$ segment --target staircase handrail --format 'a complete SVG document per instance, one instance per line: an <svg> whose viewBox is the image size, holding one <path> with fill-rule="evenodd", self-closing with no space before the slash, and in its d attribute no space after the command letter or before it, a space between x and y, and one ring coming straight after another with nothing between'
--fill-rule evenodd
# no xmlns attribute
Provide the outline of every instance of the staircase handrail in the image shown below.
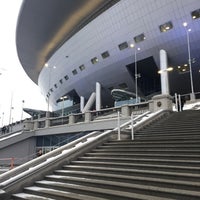
<svg viewBox="0 0 200 200"><path fill-rule="evenodd" d="M83 141L87 141L88 138L93 137L98 134L100 134L100 132L98 131L94 131L89 134L80 138L65 145L61 147L39 157L21 165L17 167L10 171L3 173L5 174L0 175L0 187L1 189L1 185L2 181L8 180L14 176L18 175L23 172L27 170L31 167L37 166L39 164L49 159L50 158L54 157L60 154L64 150L69 149L75 146L79 143Z"/></svg>
<svg viewBox="0 0 200 200"><path fill-rule="evenodd" d="M68 150L74 147L81 142L83 143L87 141L91 138L98 137L99 135L103 136L110 133L110 132L117 131L118 127L117 127L112 130L108 130L102 133L103 132L98 131L94 131L84 136L61 147L39 157L21 165L17 167L10 171L3 173L5 174L0 175L0 189L2 185L2 182L11 178L14 176L18 175L23 172L27 170L31 167L32 168L45 161L60 154L65 150ZM147 115L151 113L150 112L149 110L148 112L146 112L141 115L134 118L135 121L141 119ZM123 124L119 127L122 128L127 127L131 122L131 120L128 121ZM160 111L152 114L152 116L155 116L161 113L163 110Z"/></svg>
<svg viewBox="0 0 200 200"><path fill-rule="evenodd" d="M44 176L46 170L52 171L61 166L65 163L68 163L75 158L83 154L89 150L99 145L108 140L109 136L119 128L117 127L112 130L108 130L103 133L99 131L94 131L91 133L65 145L61 147L39 157L35 159L21 165L1 175L0 176L0 197L3 196L3 197L17 188L19 189L20 184L14 184L20 182L18 181L26 182L26 184L30 184ZM131 119L129 121L121 125L120 128L126 127L127 125L131 123ZM135 118L136 119L142 118L150 112L147 112ZM81 152L80 150L81 147Z"/></svg>

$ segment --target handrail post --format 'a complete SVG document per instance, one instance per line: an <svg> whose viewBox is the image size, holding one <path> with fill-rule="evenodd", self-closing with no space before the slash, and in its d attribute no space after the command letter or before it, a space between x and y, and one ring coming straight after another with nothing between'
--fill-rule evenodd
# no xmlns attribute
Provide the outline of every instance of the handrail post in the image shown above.
<svg viewBox="0 0 200 200"><path fill-rule="evenodd" d="M133 120L133 111L131 114L131 139L134 140L134 133Z"/></svg>
<svg viewBox="0 0 200 200"><path fill-rule="evenodd" d="M178 102L178 97L176 92L175 95L175 103L177 111L179 110L178 105L179 107Z"/></svg>
<svg viewBox="0 0 200 200"><path fill-rule="evenodd" d="M179 93L178 97L179 105L178 103L179 107L179 111L181 112L183 110L181 109L182 107L181 103L182 105L181 99L181 95Z"/></svg>
<svg viewBox="0 0 200 200"><path fill-rule="evenodd" d="M13 169L14 167L14 157L12 157L11 160L10 169Z"/></svg>
<svg viewBox="0 0 200 200"><path fill-rule="evenodd" d="M118 140L121 140L120 133L120 112L118 110Z"/></svg>

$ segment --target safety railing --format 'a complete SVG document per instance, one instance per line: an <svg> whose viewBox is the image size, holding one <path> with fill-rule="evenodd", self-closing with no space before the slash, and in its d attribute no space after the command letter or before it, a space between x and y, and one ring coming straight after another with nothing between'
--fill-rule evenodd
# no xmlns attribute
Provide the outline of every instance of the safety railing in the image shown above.
<svg viewBox="0 0 200 200"><path fill-rule="evenodd" d="M120 125L112 130L108 130L103 132L95 131L74 141L67 144L44 155L43 155L9 171L4 173L5 174L0 175L0 198L6 195L11 191L13 192L18 185L19 188L21 182L23 182L23 185L29 184L31 179L32 182L35 181L49 171L52 171L58 168L57 167L70 162L72 160L77 159L77 157L84 154L92 149L108 140L114 134L120 129L124 129L130 126L134 119L137 123L133 127L137 128L143 124L148 123L152 121L151 117L158 118L160 114L161 116L162 111L160 111L152 114L150 118L145 116L150 115L150 113L145 113L138 117L133 119L129 119L127 122ZM120 139L119 131L118 133L118 139Z"/></svg>
<svg viewBox="0 0 200 200"><path fill-rule="evenodd" d="M54 158L59 155L63 153L63 151L72 149L77 146L76 145L80 143L84 143L88 141L88 139L96 136L100 134L100 132L99 131L95 131L74 141L63 146L48 153L30 161L17 167L12 170L1 175L0 176L0 181L2 182L9 179L14 176L18 175L23 172L30 169L31 168L36 167L40 164L46 161L51 158L53 159ZM1 184L0 184L1 187L3 185Z"/></svg>
<svg viewBox="0 0 200 200"><path fill-rule="evenodd" d="M88 122L98 120L104 120L108 119L117 118L117 113L118 111L121 112L124 117L129 117L130 115L126 113L133 113L136 115L142 114L143 113L149 110L149 103L147 102L142 102L144 103L130 105L126 105L119 107L117 107L102 109L99 111L91 111L84 113L79 113L71 114L66 116L58 117L52 117L48 118L38 119L38 127L36 128L45 128L46 120L49 120L49 127L63 125L79 123L83 122Z"/></svg>
<svg viewBox="0 0 200 200"><path fill-rule="evenodd" d="M13 169L14 167L14 158L12 157L10 158L0 158L0 168L9 169Z"/></svg>

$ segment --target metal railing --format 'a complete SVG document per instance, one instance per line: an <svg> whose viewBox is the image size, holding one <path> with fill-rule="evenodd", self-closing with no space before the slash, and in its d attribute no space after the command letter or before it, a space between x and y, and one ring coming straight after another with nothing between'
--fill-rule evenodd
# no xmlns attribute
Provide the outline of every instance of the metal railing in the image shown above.
<svg viewBox="0 0 200 200"><path fill-rule="evenodd" d="M131 125L133 120L137 121L140 119L138 123L134 125L134 128L138 128L142 126L142 124L149 123L153 120L152 117L158 119L162 114L162 110L152 114L151 117L142 120L149 112L143 114L137 118L129 120L127 122L112 130L108 130L104 132L95 131L91 133L65 145L46 154L41 156L26 163L22 164L22 165L0 175L0 198L4 198L6 195L10 195L9 192L13 192L20 189L20 181L25 185L30 184L30 179L32 183L37 180L42 176L49 171L55 170L58 166L62 166L64 163L68 163L72 160L77 159L78 156L82 155L92 149L108 140L112 134L116 134L117 130L126 128Z"/></svg>

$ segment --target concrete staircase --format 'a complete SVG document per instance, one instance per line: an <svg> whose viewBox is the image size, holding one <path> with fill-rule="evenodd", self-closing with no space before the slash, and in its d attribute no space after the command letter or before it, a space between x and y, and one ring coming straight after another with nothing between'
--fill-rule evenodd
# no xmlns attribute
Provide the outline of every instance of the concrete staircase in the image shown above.
<svg viewBox="0 0 200 200"><path fill-rule="evenodd" d="M175 113L166 119L150 126L136 133L135 140L110 141L100 146L76 160L65 166L61 169L56 170L52 175L47 175L43 180L35 182L34 186L24 188L24 193L14 194L11 199L25 199L50 200L54 199L59 200L131 200L168 200L172 199L187 200L200 200L200 122L199 124L200 115L200 111L183 111L185 112Z"/></svg>

